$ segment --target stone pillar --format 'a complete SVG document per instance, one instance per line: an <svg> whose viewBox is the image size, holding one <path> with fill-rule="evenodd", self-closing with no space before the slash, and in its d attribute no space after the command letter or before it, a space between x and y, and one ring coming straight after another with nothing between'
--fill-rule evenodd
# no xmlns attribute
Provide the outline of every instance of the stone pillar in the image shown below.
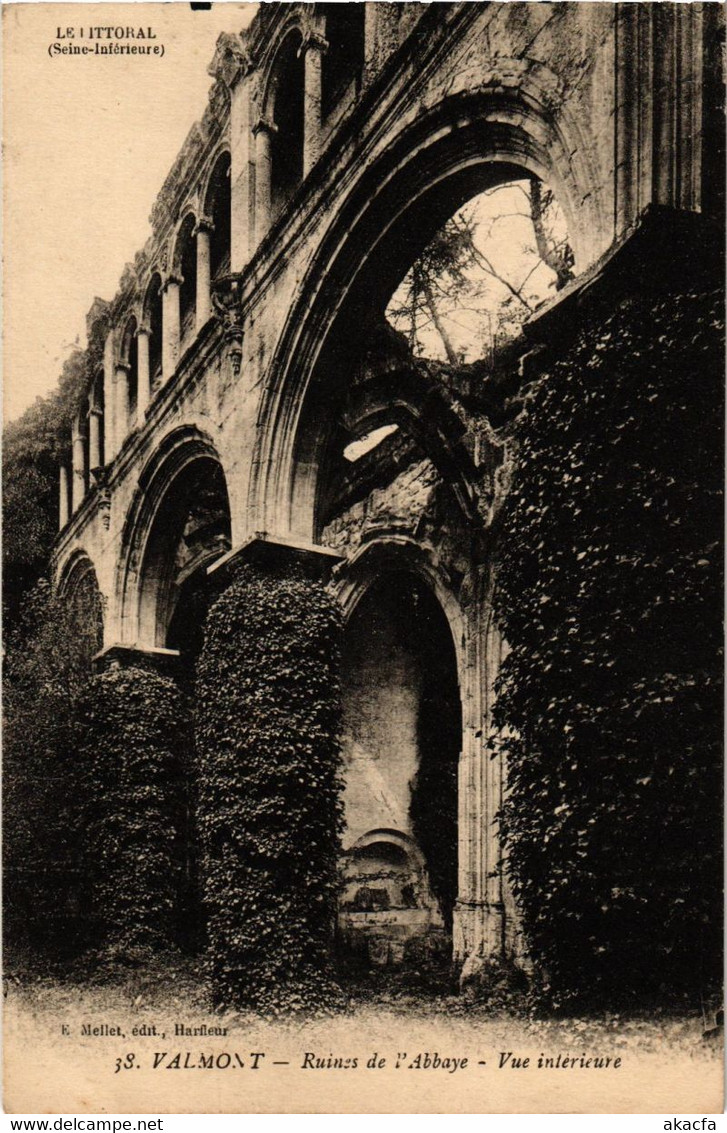
<svg viewBox="0 0 727 1133"><path fill-rule="evenodd" d="M85 446L81 428L80 416L74 420L72 431L72 510L75 514L84 499L86 488Z"/></svg>
<svg viewBox="0 0 727 1133"><path fill-rule="evenodd" d="M270 227L271 219L271 181L272 159L272 138L277 129L275 124L261 117L254 127L256 163L255 192L255 243L259 244Z"/></svg>
<svg viewBox="0 0 727 1133"><path fill-rule="evenodd" d="M140 324L136 330L137 340L137 420L139 424L143 423L145 411L149 403L151 394L150 385L149 352L149 344L150 328L144 324Z"/></svg>
<svg viewBox="0 0 727 1133"><path fill-rule="evenodd" d="M105 459L107 464L112 461L117 451L116 440L115 415L115 382L116 378L114 360L113 331L110 331L105 339L103 369L104 407L104 447Z"/></svg>
<svg viewBox="0 0 727 1133"><path fill-rule="evenodd" d="M328 46L327 41L318 33L311 31L306 34L303 44L305 55L304 110L303 177L308 174L317 161L320 150L321 124L321 106L322 58Z"/></svg>
<svg viewBox="0 0 727 1133"><path fill-rule="evenodd" d="M129 364L118 362L116 368L116 399L115 414L117 426L116 436L117 442L117 452L120 450L129 431Z"/></svg>
<svg viewBox="0 0 727 1133"><path fill-rule="evenodd" d="M210 286L211 282L210 259L210 239L214 227L210 219L203 217L199 219L195 229L196 243L196 328L198 332L211 317L211 307Z"/></svg>
<svg viewBox="0 0 727 1133"><path fill-rule="evenodd" d="M258 537L226 558L228 567L247 561L252 569L221 594L217 605L230 629L229 645L206 655L204 695L198 699L202 738L194 753L207 786L200 803L205 888L210 917L210 944L215 954L226 956L226 979L246 981L264 994L276 991L266 959L249 936L241 943L237 926L241 916L249 916L244 904L245 862L239 855L229 856L228 840L245 820L246 806L260 807L290 766L291 754L303 760L295 788L297 841L302 863L295 874L273 851L264 862L266 883L252 912L253 923L264 925L272 914L281 915L295 933L304 920L311 954L293 957L285 976L291 987L308 978L310 958L319 965L330 948L335 912L336 863L331 858L337 821L340 696L337 677L340 627L334 599L320 583L340 556L322 555L318 551ZM276 732L252 737L246 728L228 728L224 721L245 701L264 712L276 712ZM312 703L301 700L298 674L287 658L294 652L305 657L305 672L316 688L324 690ZM218 812L216 797L229 794L231 801L218 833L210 834L208 816ZM326 885L311 895L304 884L308 869L318 885ZM264 661L250 664L250 642L254 639ZM281 590L290 616L281 619L278 612ZM250 585L257 598L250 604ZM279 819L271 818L271 833ZM218 577L225 580L224 567Z"/></svg>
<svg viewBox="0 0 727 1133"><path fill-rule="evenodd" d="M255 141L252 131L250 97L250 78L248 72L234 84L231 94L230 123L231 162L230 175L231 201L231 272L238 272L242 270L250 258L254 249L255 171Z"/></svg>
<svg viewBox="0 0 727 1133"><path fill-rule="evenodd" d="M66 463L61 463L59 469L59 530L62 530L68 522L70 517L69 510L69 494L68 469Z"/></svg>
<svg viewBox="0 0 727 1133"><path fill-rule="evenodd" d="M483 594L475 606L471 607L468 616L464 657L465 670L462 674L463 742L458 785L459 810L458 899L455 907L453 931L454 961L462 965L461 976L463 984L475 976L484 963L501 959L505 950L505 929L502 878L499 864L501 855L495 820L502 798L502 772L500 758L492 759L487 747L494 701L494 684L499 669L502 647Z"/></svg>
<svg viewBox="0 0 727 1133"><path fill-rule="evenodd" d="M91 473L102 466L101 455L101 438L102 416L101 410L97 407L92 407L89 412L88 422L89 434L89 469Z"/></svg>
<svg viewBox="0 0 727 1133"><path fill-rule="evenodd" d="M180 341L180 307L179 294L180 280L177 276L170 274L162 288L163 313L162 318L162 381L167 382L173 373L177 363Z"/></svg>

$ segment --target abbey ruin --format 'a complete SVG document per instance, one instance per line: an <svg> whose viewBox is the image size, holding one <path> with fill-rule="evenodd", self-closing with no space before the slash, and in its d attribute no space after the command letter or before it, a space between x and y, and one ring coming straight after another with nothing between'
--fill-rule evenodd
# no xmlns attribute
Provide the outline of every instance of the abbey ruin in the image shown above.
<svg viewBox="0 0 727 1133"><path fill-rule="evenodd" d="M86 320L95 373L59 471L59 532L53 555L53 578L69 602L98 592L103 615L95 666L145 666L185 682L202 647L206 611L241 563L272 564L323 581L342 611L342 741L345 819L338 932L373 965L405 965L412 942L435 941L465 975L493 957L528 965L515 897L505 869L497 819L508 783L503 751L490 745L498 673L507 648L493 613L502 515L519 457L513 431L526 392L580 334L592 312L615 310L632 295L669 296L683 280L703 291L720 280L713 230L723 209L717 4L376 3L264 4L245 33L220 36L212 63L209 99L152 206L150 239L125 270L112 300L95 299ZM385 313L393 295L438 230L467 203L502 186L522 183L546 186L561 212L572 262L517 332L463 358L429 359Z"/></svg>

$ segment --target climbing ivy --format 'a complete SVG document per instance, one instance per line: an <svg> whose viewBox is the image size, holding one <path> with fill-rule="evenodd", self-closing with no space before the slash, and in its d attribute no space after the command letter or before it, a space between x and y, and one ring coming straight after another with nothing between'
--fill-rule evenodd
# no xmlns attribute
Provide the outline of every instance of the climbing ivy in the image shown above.
<svg viewBox="0 0 727 1133"><path fill-rule="evenodd" d="M337 607L320 585L298 575L246 565L211 608L197 670L196 746L203 889L208 915L209 965L214 994L219 1002L247 1004L269 1015L332 1005L339 994L329 974L337 891L337 868L341 823L339 646L340 624Z"/></svg>
<svg viewBox="0 0 727 1133"><path fill-rule="evenodd" d="M43 579L24 595L12 624L6 628L3 692L3 935L6 965L31 959L36 963L75 954L84 948L83 916L78 898L80 869L79 850L82 826L80 807L81 789L78 760L77 704L91 676L91 658L96 649L94 603L81 607L58 596L48 582Z"/></svg>
<svg viewBox="0 0 727 1133"><path fill-rule="evenodd" d="M500 676L496 718L509 766L507 797L500 815L511 875L521 908L527 945L542 977L539 994L551 1006L632 1002L705 992L719 975L721 908L721 542L723 326L721 297L691 293L669 298L629 300L606 320L593 317L569 350L532 387L518 428L519 455L500 540L496 615L510 649Z"/></svg>
<svg viewBox="0 0 727 1133"><path fill-rule="evenodd" d="M108 671L93 678L79 708L80 746L78 756L85 773L86 831L86 872L90 882L90 900L97 931L97 943L103 958L131 963L173 943L173 929L182 870L183 848L181 835L184 803L184 761L189 740L186 707L173 681L140 668Z"/></svg>

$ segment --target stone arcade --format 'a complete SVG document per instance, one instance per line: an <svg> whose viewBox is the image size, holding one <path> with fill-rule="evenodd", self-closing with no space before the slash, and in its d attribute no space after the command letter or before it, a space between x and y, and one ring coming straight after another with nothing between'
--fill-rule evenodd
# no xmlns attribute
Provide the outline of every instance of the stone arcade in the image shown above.
<svg viewBox="0 0 727 1133"><path fill-rule="evenodd" d="M576 278L526 329L519 373L534 374L550 346L600 287L636 287L654 248L720 215L719 156L709 138L719 137L716 50L719 4L356 4L264 4L246 33L220 36L212 64L209 105L190 133L152 209L152 237L124 272L112 302L95 301L88 315L89 348L99 359L98 372L69 442L69 465L60 468L60 531L54 553L55 578L68 598L96 587L103 600L100 664L145 662L183 672L199 649L209 587L219 563L265 550L280 563L304 559L325 576L344 613L345 882L340 905L341 934L378 964L401 964L412 938L446 949L466 972L488 957L521 959L516 910L501 868L495 820L503 788L503 767L485 749L502 644L492 620L493 547L512 454L507 427L420 369L382 320L387 301L415 257L440 225L477 192L520 176L538 176L552 188L567 220ZM387 424L399 428L355 462L343 460L345 446ZM426 791L437 793L437 837L421 837L427 805Z"/></svg>

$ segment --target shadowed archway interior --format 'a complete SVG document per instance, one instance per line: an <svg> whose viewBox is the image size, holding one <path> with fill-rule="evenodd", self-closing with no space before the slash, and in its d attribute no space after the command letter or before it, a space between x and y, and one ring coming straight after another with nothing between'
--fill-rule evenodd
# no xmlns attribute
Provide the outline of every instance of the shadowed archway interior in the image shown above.
<svg viewBox="0 0 727 1133"><path fill-rule="evenodd" d="M457 769L461 746L461 710L454 645L446 617L429 587L413 572L391 570L372 583L355 608L345 629L343 659L344 751L347 866L342 905L346 936L360 947L362 934L374 961L386 937L388 963L402 959L409 941L424 936L450 934L457 887Z"/></svg>
<svg viewBox="0 0 727 1133"><path fill-rule="evenodd" d="M191 664L184 667L191 672L202 643L203 630L210 594L206 571L211 562L230 548L230 513L226 486L220 464L211 457L200 457L184 467L169 488L156 514L147 543L140 583L140 624L146 640L153 640L156 646L179 650Z"/></svg>

